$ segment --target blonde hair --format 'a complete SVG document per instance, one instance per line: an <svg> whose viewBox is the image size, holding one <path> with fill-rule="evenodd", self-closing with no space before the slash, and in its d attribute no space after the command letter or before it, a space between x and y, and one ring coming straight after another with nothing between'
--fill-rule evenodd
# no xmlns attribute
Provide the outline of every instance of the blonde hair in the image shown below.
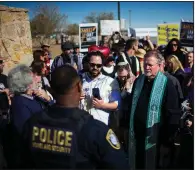
<svg viewBox="0 0 195 170"><path fill-rule="evenodd" d="M173 66L173 73L174 73L179 69L183 70L184 72L184 69L182 65L177 56L173 55L171 55L167 58L166 62L171 62Z"/></svg>

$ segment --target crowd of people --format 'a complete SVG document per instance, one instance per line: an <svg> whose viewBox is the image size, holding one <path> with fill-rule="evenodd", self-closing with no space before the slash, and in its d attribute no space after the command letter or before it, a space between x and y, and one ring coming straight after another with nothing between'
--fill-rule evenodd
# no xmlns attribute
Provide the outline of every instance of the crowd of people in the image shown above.
<svg viewBox="0 0 195 170"><path fill-rule="evenodd" d="M61 43L62 53L53 59L48 44L44 44L41 49L33 52L33 63L29 67L25 65L19 65L12 69L6 77L3 73L4 57L0 57L0 168L31 168L89 169L100 168L113 169L193 169L193 146L194 78L194 52L182 47L179 40L174 38L164 47L153 44L148 36L144 39L139 40L133 37L125 41L118 31L109 38L105 36L99 46L93 45L88 48L88 52L84 54L80 53L79 47L68 41Z"/></svg>

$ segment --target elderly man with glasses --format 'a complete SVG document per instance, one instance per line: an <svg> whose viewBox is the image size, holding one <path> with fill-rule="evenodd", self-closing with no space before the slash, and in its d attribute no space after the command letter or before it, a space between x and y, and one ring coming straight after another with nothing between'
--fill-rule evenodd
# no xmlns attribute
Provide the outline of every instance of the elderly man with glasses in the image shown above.
<svg viewBox="0 0 195 170"><path fill-rule="evenodd" d="M129 126L129 160L133 169L155 169L168 168L171 166L172 160L170 156L173 146L173 138L176 131L179 126L179 120L181 115L181 111L179 106L178 95L176 89L171 81L161 72L161 68L162 60L164 59L162 55L156 51L149 51L144 57L144 70L145 74L143 74L136 79L133 86L132 92L132 96L131 101L129 101L129 113L130 118L127 118Z"/></svg>

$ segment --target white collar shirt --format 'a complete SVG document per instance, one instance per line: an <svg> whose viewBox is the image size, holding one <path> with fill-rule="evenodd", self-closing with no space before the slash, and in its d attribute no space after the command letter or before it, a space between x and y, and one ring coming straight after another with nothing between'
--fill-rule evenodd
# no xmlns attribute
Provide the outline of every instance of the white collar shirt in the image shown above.
<svg viewBox="0 0 195 170"><path fill-rule="evenodd" d="M105 103L107 103L116 102L118 105L118 109L121 101L121 100L119 87L118 82L114 79L105 75L101 74L96 78L92 80L88 75L88 73L83 73L82 76L83 86L83 90L85 94L85 100L84 98L81 102L81 108L87 111L96 119L103 122L107 125L108 125L109 121L109 114L113 111L107 110L97 109L92 106L92 89L95 88L99 88L100 94L100 96Z"/></svg>

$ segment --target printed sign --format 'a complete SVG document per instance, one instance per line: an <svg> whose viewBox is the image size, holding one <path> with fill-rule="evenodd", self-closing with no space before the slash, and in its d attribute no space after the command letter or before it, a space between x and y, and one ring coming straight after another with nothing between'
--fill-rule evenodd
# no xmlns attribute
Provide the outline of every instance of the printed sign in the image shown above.
<svg viewBox="0 0 195 170"><path fill-rule="evenodd" d="M88 47L92 45L97 45L98 43L98 24L96 23L88 23L86 24L79 24L79 43L80 51L82 52L86 52L88 51Z"/></svg>
<svg viewBox="0 0 195 170"><path fill-rule="evenodd" d="M179 24L161 24L157 26L158 35L157 40L158 46L161 45L167 45L169 41L173 38L175 38L179 39Z"/></svg>
<svg viewBox="0 0 195 170"><path fill-rule="evenodd" d="M180 37L180 41L182 46L191 47L195 46L194 45L194 23L192 22L181 22Z"/></svg>
<svg viewBox="0 0 195 170"><path fill-rule="evenodd" d="M74 136L75 135L72 131L64 129L57 129L52 127L34 126L33 127L32 131L31 148L33 150L39 150L51 152L56 152L65 154L69 155L73 155L74 153L76 140Z"/></svg>
<svg viewBox="0 0 195 170"><path fill-rule="evenodd" d="M120 32L119 20L102 20L100 21L101 31L101 35L103 36L112 35L114 31Z"/></svg>

